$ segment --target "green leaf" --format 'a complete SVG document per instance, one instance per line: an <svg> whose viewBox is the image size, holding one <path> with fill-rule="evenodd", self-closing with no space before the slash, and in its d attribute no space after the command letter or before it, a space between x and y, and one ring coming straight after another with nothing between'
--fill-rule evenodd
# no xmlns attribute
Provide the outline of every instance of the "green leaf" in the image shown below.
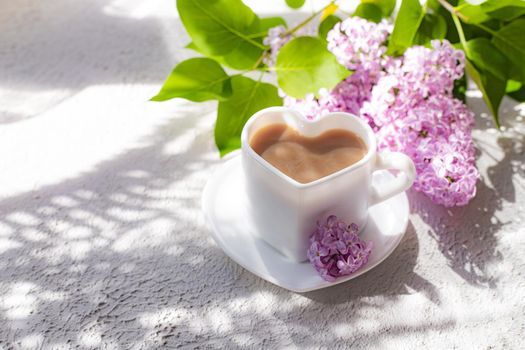
<svg viewBox="0 0 525 350"><path fill-rule="evenodd" d="M525 100L525 85L517 81L512 80L508 80L507 82L506 89L506 94L515 100L519 102L524 102Z"/></svg>
<svg viewBox="0 0 525 350"><path fill-rule="evenodd" d="M299 9L300 8L304 5L305 1L306 0L285 0L287 5L291 8L295 9Z"/></svg>
<svg viewBox="0 0 525 350"><path fill-rule="evenodd" d="M353 15L363 18L372 22L378 23L381 21L382 17L382 12L381 8L376 5L372 3L360 3L356 9Z"/></svg>
<svg viewBox="0 0 525 350"><path fill-rule="evenodd" d="M389 17L392 13L394 9L396 4L396 0L362 0L361 3L366 4L371 4L375 5L381 9L382 13L382 17Z"/></svg>
<svg viewBox="0 0 525 350"><path fill-rule="evenodd" d="M229 53L223 56L207 55L192 42L191 42L185 46L185 48L193 50L207 57L216 61L221 65L240 70L248 69L253 67L255 62L259 59L260 56L256 57L254 56L252 57L249 51L241 54L238 52L242 51L243 46L242 45Z"/></svg>
<svg viewBox="0 0 525 350"><path fill-rule="evenodd" d="M251 37L260 33L260 21L250 8L243 4L241 0L177 0L177 8L182 21L195 46L206 56L213 57L224 57L224 61L233 68L242 69L254 64L262 54L265 48L260 39Z"/></svg>
<svg viewBox="0 0 525 350"><path fill-rule="evenodd" d="M242 44L231 52L223 56L223 61L226 66L239 70L251 69L257 62L263 53L259 51L253 51L251 47L246 44Z"/></svg>
<svg viewBox="0 0 525 350"><path fill-rule="evenodd" d="M505 92L506 82L488 72L479 72L474 65L467 59L466 62L466 69L469 75L482 92L484 100L492 114L496 125L499 129L500 124L499 121L498 109Z"/></svg>
<svg viewBox="0 0 525 350"><path fill-rule="evenodd" d="M266 36L269 29L280 25L286 27L287 27L287 23L286 22L282 17L276 17L278 16L274 17L260 18L260 32L265 34L263 35Z"/></svg>
<svg viewBox="0 0 525 350"><path fill-rule="evenodd" d="M192 58L178 64L173 70L165 82L159 93L150 100L155 101L163 101L178 97L198 102L215 99L224 99L228 97L232 94L231 82L229 77L218 63L211 59L207 58Z"/></svg>
<svg viewBox="0 0 525 350"><path fill-rule="evenodd" d="M438 0L427 0L426 2L426 6L434 12L438 12L442 7Z"/></svg>
<svg viewBox="0 0 525 350"><path fill-rule="evenodd" d="M263 38L267 36L268 34L268 30L274 27L278 26L282 26L286 28L287 28L287 24L285 20L281 17L268 17L266 18L261 18L260 21L260 28L258 33L250 35L250 38Z"/></svg>
<svg viewBox="0 0 525 350"><path fill-rule="evenodd" d="M415 36L424 15L422 8L418 0L402 0L400 8L394 24L394 28L390 38L388 49L388 54L399 55L403 53L406 49L412 45Z"/></svg>
<svg viewBox="0 0 525 350"><path fill-rule="evenodd" d="M440 14L434 14L426 13L419 27L413 42L420 45L425 45L429 44L431 40L436 39L444 39L446 35L447 31L447 24L445 20Z"/></svg>
<svg viewBox="0 0 525 350"><path fill-rule="evenodd" d="M455 26L454 22L450 13L440 5L439 4L440 7L434 12L437 14L441 15L445 20L447 26L447 30L446 34L445 39L452 43L458 43L459 41L459 37L456 26Z"/></svg>
<svg viewBox="0 0 525 350"><path fill-rule="evenodd" d="M525 14L525 0L487 0L479 4L472 4L464 0L459 3L459 5L455 7L455 10L462 14L464 22L473 24L477 24L485 22L491 19L495 19L505 21L510 21Z"/></svg>
<svg viewBox="0 0 525 350"><path fill-rule="evenodd" d="M273 85L253 80L249 78L241 76L235 76L231 78L233 93L231 97L227 100L219 102L217 119L215 127L215 142L222 156L236 149L240 148L240 137L243 127L246 122L253 114L262 109L273 106L278 106L282 105L282 100L278 95L277 88Z"/></svg>
<svg viewBox="0 0 525 350"><path fill-rule="evenodd" d="M513 80L508 80L507 83L505 92L508 94L511 93L515 92L519 90L520 90L523 85L523 84L517 81Z"/></svg>
<svg viewBox="0 0 525 350"><path fill-rule="evenodd" d="M453 95L455 98L460 100L465 103L466 101L467 81L466 75L465 74L460 78L455 80L454 82Z"/></svg>
<svg viewBox="0 0 525 350"><path fill-rule="evenodd" d="M184 48L193 50L200 53L199 49L198 48L193 42L189 42L188 44L184 46Z"/></svg>
<svg viewBox="0 0 525 350"><path fill-rule="evenodd" d="M482 23L486 21L490 20L490 18L482 8L478 5L474 5L467 2L462 2L454 9L463 15L462 20L467 23L474 24Z"/></svg>
<svg viewBox="0 0 525 350"><path fill-rule="evenodd" d="M306 94L311 93L317 94L321 88L331 89L341 81L352 73L339 63L334 55L327 50L325 42L318 38L304 36L295 38L282 47L278 55L275 68L279 86L286 94L296 98L303 98Z"/></svg>
<svg viewBox="0 0 525 350"><path fill-rule="evenodd" d="M474 64L478 69L484 72L489 72L493 75L504 81L508 78L510 63L506 56L499 51L489 39L485 38L478 38L467 41L467 56Z"/></svg>
<svg viewBox="0 0 525 350"><path fill-rule="evenodd" d="M510 97L519 102L525 102L525 86L522 86L520 89L514 92L508 94Z"/></svg>
<svg viewBox="0 0 525 350"><path fill-rule="evenodd" d="M514 68L518 68L519 81L525 82L525 18L520 18L501 28L500 30L493 32L493 43L513 64Z"/></svg>
<svg viewBox="0 0 525 350"><path fill-rule="evenodd" d="M466 40L475 39L473 38L483 37L491 39L492 35L486 31L484 29L480 28L478 24L471 24L463 23L462 25L464 33ZM490 21L482 23L484 27L489 27L489 25L493 25L493 21L496 21L491 19ZM498 28L494 29L497 30Z"/></svg>
<svg viewBox="0 0 525 350"><path fill-rule="evenodd" d="M329 15L321 22L318 30L319 36L320 38L325 39L326 39L328 32L334 27L336 23L340 22L341 20L340 18L334 15Z"/></svg>
<svg viewBox="0 0 525 350"><path fill-rule="evenodd" d="M488 0L480 4L480 8L488 15L493 18L505 21L509 21L521 16L525 14L525 1L521 0Z"/></svg>
<svg viewBox="0 0 525 350"><path fill-rule="evenodd" d="M521 73L520 68L514 65L512 65L509 70L509 79L511 79L520 82L525 83L525 81L522 81Z"/></svg>
<svg viewBox="0 0 525 350"><path fill-rule="evenodd" d="M483 93L483 97L486 103L493 115L496 124L499 128L499 123L498 110L502 99L505 93L510 64L508 59L499 51L489 39L485 38L478 38L467 41L465 50L467 55L466 66L469 75Z"/></svg>

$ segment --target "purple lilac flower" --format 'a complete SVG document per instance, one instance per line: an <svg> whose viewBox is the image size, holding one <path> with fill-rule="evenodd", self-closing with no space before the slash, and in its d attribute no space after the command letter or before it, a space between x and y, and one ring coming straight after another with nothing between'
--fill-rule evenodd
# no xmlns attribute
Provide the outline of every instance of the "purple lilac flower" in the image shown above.
<svg viewBox="0 0 525 350"><path fill-rule="evenodd" d="M347 225L332 214L327 219L326 224L317 223L317 228L310 238L310 246L307 253L308 258L324 280L333 281L338 277L351 274L358 270L368 262L372 247L372 243L366 243L359 238L358 233L358 228L356 224Z"/></svg>
<svg viewBox="0 0 525 350"><path fill-rule="evenodd" d="M327 35L328 49L335 55L339 62L350 70L360 71L367 71L374 76L379 73L390 58L385 55L387 50L385 43L392 30L392 26L385 20L377 24L358 17L351 17L341 22L337 23Z"/></svg>
<svg viewBox="0 0 525 350"><path fill-rule="evenodd" d="M365 101L369 100L371 90L383 73L384 67L392 64L393 59L385 54L387 49L385 43L392 28L386 21L376 24L357 17L350 17L344 21L336 24L327 36L328 48L336 57L340 63L349 69L355 71L352 75L340 83L332 91L320 90L317 98L312 94L308 95L303 99L297 99L284 95L284 105L298 110L311 119L335 111L345 111L357 114Z"/></svg>
<svg viewBox="0 0 525 350"><path fill-rule="evenodd" d="M275 66L276 61L280 48L293 38L292 35L284 35L287 31L286 27L280 25L269 29L268 36L263 39L263 44L270 47L270 53L263 58L263 63L270 67Z"/></svg>
<svg viewBox="0 0 525 350"><path fill-rule="evenodd" d="M402 152L410 156L415 164L418 175L414 184L414 189L424 193L435 202L448 207L464 205L476 195L476 183L480 175L475 166L475 150L471 134L475 115L463 103L452 96L453 82L462 76L464 67L464 56L462 52L454 49L447 41L432 41L432 49L417 46L408 49L403 56L401 64L392 69L390 73L381 77L372 91L370 101L365 102L361 110L361 115L372 123L378 139L378 148Z"/></svg>
<svg viewBox="0 0 525 350"><path fill-rule="evenodd" d="M322 90L315 96L311 94L302 99L296 99L281 93L284 98L284 105L296 109L308 118L313 119L333 111L344 111L359 115L366 120L376 133L379 150L389 150L402 152L410 156L415 163L418 175L414 184L414 189L424 193L434 201L447 207L465 205L475 196L479 173L475 165L475 150L471 134L474 122L474 115L465 104L452 96L454 81L464 75L465 59L463 51L454 49L448 41L433 40L430 48L419 46L410 47L401 57L395 58L386 55L386 43L393 27L384 21L377 24L353 16L335 25L328 35L328 48L345 67L354 71L352 75L336 86L332 91ZM281 47L275 44L276 52Z"/></svg>

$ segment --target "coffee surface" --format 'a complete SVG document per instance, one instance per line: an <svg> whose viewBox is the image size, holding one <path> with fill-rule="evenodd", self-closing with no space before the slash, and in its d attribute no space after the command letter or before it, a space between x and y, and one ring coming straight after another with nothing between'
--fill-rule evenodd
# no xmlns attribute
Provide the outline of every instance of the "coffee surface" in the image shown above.
<svg viewBox="0 0 525 350"><path fill-rule="evenodd" d="M315 137L307 137L302 135L296 130L284 124L272 124L258 130L250 140L251 147L263 158L286 175L301 183L308 183L329 175L349 166L361 160L367 152L367 148L363 140L354 133L344 129L333 129L325 132Z"/></svg>

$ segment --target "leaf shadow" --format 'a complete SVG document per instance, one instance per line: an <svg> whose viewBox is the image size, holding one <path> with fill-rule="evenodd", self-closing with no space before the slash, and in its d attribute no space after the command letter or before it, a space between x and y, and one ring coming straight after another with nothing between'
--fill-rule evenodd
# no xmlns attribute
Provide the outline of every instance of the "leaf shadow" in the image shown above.
<svg viewBox="0 0 525 350"><path fill-rule="evenodd" d="M233 262L213 243L200 211L200 192L219 160L208 155L214 151L209 126L199 126L195 115L203 106L189 103L180 108L172 120L161 126L138 147L99 164L92 170L70 179L29 192L0 200L0 234L3 244L0 255L0 346L20 348L30 338L41 348L76 347L82 349L110 347L129 348L134 346L150 348L185 346L192 347L200 346L236 348L273 346L286 339L297 346L336 346L342 337L336 333L330 341L314 338L319 311L336 315L323 321L327 330L344 323L350 328L362 313L414 291L421 292L435 304L439 304L439 294L433 285L413 272L419 252L418 239L412 224L400 245L386 261L368 273L350 282L321 291L301 294L286 291L251 274ZM168 153L166 145L181 137L188 128L196 131L188 152L175 155ZM453 327L453 319L437 323L390 328L392 333L431 331L440 327ZM381 329L359 329L350 334L373 345ZM336 311L346 307L353 309L352 315ZM373 304L369 300L369 296L384 296ZM284 338L282 331L291 333ZM282 307L270 307L276 303Z"/></svg>

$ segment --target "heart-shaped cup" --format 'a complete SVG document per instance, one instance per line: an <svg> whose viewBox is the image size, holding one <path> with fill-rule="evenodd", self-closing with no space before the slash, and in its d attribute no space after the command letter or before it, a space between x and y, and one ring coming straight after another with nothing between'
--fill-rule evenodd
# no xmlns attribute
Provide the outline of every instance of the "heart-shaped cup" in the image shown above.
<svg viewBox="0 0 525 350"><path fill-rule="evenodd" d="M253 115L244 126L241 136L242 160L250 215L256 224L256 234L283 254L293 260L299 262L306 260L306 254L309 243L309 237L316 227L316 222L330 215L336 215L348 223L353 222L363 228L366 223L368 215L368 207L385 200L409 188L414 181L416 172L412 160L402 153L388 152L376 153L376 137L368 124L356 116L342 112L331 113L314 120L309 120L294 110L283 107L272 107L260 111ZM308 183L300 183L280 171L254 151L248 142L259 129L271 124L286 124L307 137L314 137L332 129L346 129L358 135L366 144L367 152L361 160L345 168L327 176ZM399 171L395 179L379 187L372 184L372 172L382 169L395 169Z"/></svg>

